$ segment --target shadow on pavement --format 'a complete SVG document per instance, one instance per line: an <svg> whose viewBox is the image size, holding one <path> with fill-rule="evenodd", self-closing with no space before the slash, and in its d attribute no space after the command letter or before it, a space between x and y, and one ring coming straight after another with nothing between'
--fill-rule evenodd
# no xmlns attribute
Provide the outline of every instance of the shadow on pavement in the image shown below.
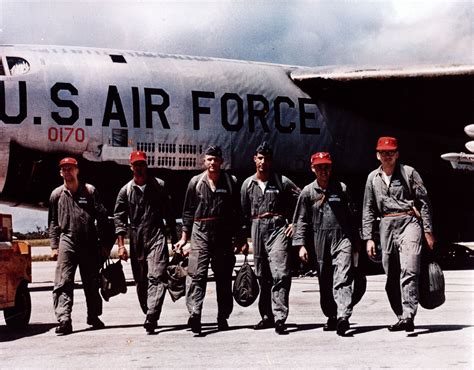
<svg viewBox="0 0 474 370"><path fill-rule="evenodd" d="M42 334L48 331L57 326L57 323L46 323L48 324L40 323L32 323L27 327L23 329L11 329L6 326L0 326L0 342L4 342L17 340L23 338L30 337Z"/></svg>
<svg viewBox="0 0 474 370"><path fill-rule="evenodd" d="M473 326L469 325L430 325L416 326L416 322L415 324L415 331L412 333L408 334L409 337L415 337L419 335L430 334L439 332L456 331L471 327Z"/></svg>

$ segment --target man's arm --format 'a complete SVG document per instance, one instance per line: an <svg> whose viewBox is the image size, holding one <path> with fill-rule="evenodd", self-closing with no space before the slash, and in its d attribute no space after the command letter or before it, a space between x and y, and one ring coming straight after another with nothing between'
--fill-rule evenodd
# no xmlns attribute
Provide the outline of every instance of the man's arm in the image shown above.
<svg viewBox="0 0 474 370"><path fill-rule="evenodd" d="M166 221L166 225L170 235L171 243L174 244L178 241L178 238L176 230L176 218L174 212L173 212L171 196L166 185L164 187L164 207L163 205L164 213L164 217Z"/></svg>
<svg viewBox="0 0 474 370"><path fill-rule="evenodd" d="M311 206L308 201L309 199L309 194L305 188L300 194L297 201L293 218L294 232L292 241L292 245L299 248L299 255L300 259L304 262L308 262L308 255L307 251L305 247L308 235L308 231L312 221L311 216Z"/></svg>
<svg viewBox="0 0 474 370"><path fill-rule="evenodd" d="M196 191L196 183L193 178L189 182L186 193L183 208L183 212L182 216L183 224L181 238L174 246L175 249L182 252L186 256L189 252L182 249L186 244L190 238L191 233L193 224L196 207L197 198Z"/></svg>
<svg viewBox="0 0 474 370"><path fill-rule="evenodd" d="M58 255L58 251L60 234L60 228L58 222L58 204L59 196L55 190L51 194L49 202L48 220L50 241L51 250L51 259L56 260Z"/></svg>
<svg viewBox="0 0 474 370"><path fill-rule="evenodd" d="M432 250L434 246L435 240L433 233L432 218L432 210L431 205L426 188L420 176L416 170L413 170L413 185L415 194L415 198L421 206L420 212L422 220L425 235L428 246Z"/></svg>
<svg viewBox="0 0 474 370"><path fill-rule="evenodd" d="M286 200L285 205L286 209L285 212L287 213L286 218L288 219L289 223L288 227L286 228L285 233L289 238L293 237L294 233L293 217L298 200L301 193L301 189L288 178L283 176L282 182L283 180L284 189Z"/></svg>
<svg viewBox="0 0 474 370"><path fill-rule="evenodd" d="M369 175L366 184L364 195L363 205L362 220L362 239L367 241L366 249L369 256L374 257L376 253L375 247L374 236L373 231L376 220L376 213L377 209L376 202L374 194L372 180L373 176Z"/></svg>
<svg viewBox="0 0 474 370"><path fill-rule="evenodd" d="M114 216L115 232L117 236L117 242L118 246L119 258L125 261L129 260L128 259L128 253L125 247L124 243L128 228L129 208L127 190L125 185L119 192L116 202L114 210Z"/></svg>

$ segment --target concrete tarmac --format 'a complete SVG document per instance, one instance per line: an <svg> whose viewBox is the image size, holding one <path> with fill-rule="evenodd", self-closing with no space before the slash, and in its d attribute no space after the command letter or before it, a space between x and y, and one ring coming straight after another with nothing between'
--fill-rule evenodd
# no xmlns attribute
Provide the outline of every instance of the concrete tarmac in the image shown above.
<svg viewBox="0 0 474 370"><path fill-rule="evenodd" d="M54 332L56 322L52 309L52 284L55 262L34 262L33 267L33 282L30 286L32 302L32 314L29 327L23 331L10 331L0 319L0 369L27 368L199 368L449 368L472 369L474 364L474 270L445 271L446 289L446 303L435 310L426 310L420 307L415 321L416 327L413 333L387 331L387 326L397 321L391 310L384 289L385 275L368 276L368 289L360 303L355 307L348 336L340 337L334 332L324 332L322 328L326 320L319 306L317 278L293 278L290 299L290 313L287 321L289 334L280 336L271 329L255 331L251 327L260 320L257 303L245 308L236 305L229 320L230 330L223 332L217 331L215 285L212 281L208 284L202 319L204 332L199 336L194 335L186 326L188 315L183 298L173 303L168 295L165 300L162 315L156 335L147 335L142 327L144 316L139 307L134 286L130 285L127 293L111 298L109 302L104 302L104 313L101 317L107 326L104 330L88 330L83 289L76 289L73 311L73 334L66 336L57 336ZM131 282L130 263L124 263L127 279Z"/></svg>

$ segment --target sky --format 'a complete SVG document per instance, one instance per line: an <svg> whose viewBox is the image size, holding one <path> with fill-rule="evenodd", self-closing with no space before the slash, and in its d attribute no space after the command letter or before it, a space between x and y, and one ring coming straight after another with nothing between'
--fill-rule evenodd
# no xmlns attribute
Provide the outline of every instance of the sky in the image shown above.
<svg viewBox="0 0 474 370"><path fill-rule="evenodd" d="M305 1L259 0L181 1L177 0L159 1L87 1L73 0L51 1L0 0L0 44L37 44L100 47L247 60L306 66L348 65L367 66L382 66L416 64L473 64L473 5L471 1L374 0L370 1ZM46 226L47 212L35 212L0 205L0 212L14 213L14 230L22 232Z"/></svg>
<svg viewBox="0 0 474 370"><path fill-rule="evenodd" d="M21 43L103 47L259 61L296 65L313 66L348 64L353 65L379 65L417 63L473 63L472 43L473 6L471 1L418 1L414 0L330 1L267 0L173 1L87 1L73 0L51 1L0 0L0 44Z"/></svg>

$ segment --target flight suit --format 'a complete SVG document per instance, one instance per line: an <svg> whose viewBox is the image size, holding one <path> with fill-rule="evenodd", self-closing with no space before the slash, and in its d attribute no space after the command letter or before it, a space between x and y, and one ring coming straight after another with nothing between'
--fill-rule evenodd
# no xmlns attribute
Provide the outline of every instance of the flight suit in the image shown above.
<svg viewBox="0 0 474 370"><path fill-rule="evenodd" d="M81 183L76 193L72 194L63 184L54 190L50 196L48 222L52 249L58 249L58 258L56 268L53 295L53 301L56 318L60 322L71 321L71 314L73 303L74 277L78 265L80 273L86 300L88 318L94 318L102 315L102 300L99 294L99 280L100 258L97 230L95 222L99 225L107 222L107 214L106 210L100 201L98 193L92 185Z"/></svg>
<svg viewBox="0 0 474 370"><path fill-rule="evenodd" d="M365 189L363 209L362 230L362 236L364 240L374 240L375 228L378 216L380 218L379 227L383 267L387 277L385 289L392 309L397 316L402 319L413 319L416 314L418 303L418 282L420 270L420 256L422 245L423 231L432 232L431 209L426 189L418 173L412 167L398 164L391 178L390 184L388 186L383 179L381 167L371 172L368 177ZM413 209L415 204L421 214L419 219Z"/></svg>
<svg viewBox="0 0 474 370"><path fill-rule="evenodd" d="M352 262L352 256L353 244L357 235L354 219L354 210L348 190L345 184L335 181L330 181L326 190L322 189L316 180L304 188L298 200L294 216L295 234L293 238L293 246L299 246L314 247L319 270L318 276L320 288L320 305L325 316L329 318L343 318L348 319L352 313L352 283L353 279Z"/></svg>
<svg viewBox="0 0 474 370"><path fill-rule="evenodd" d="M241 202L246 231L251 229L255 270L260 286L259 311L263 320L286 322L289 310L289 294L291 283L289 252L291 241L285 234L285 230L288 226L287 220L291 220L299 194L301 190L287 177L272 173L269 177L264 193L258 184L256 175L251 176L244 181L241 188Z"/></svg>
<svg viewBox="0 0 474 370"><path fill-rule="evenodd" d="M160 179L148 176L144 191L132 180L120 189L116 202L114 213L114 218L117 235L124 235L129 231L131 265L139 302L143 312L152 320L159 320L167 286L167 268L169 257L165 228L169 228L173 242L177 241L176 230L176 222L171 210L171 201L164 182Z"/></svg>
<svg viewBox="0 0 474 370"><path fill-rule="evenodd" d="M183 210L183 231L191 235L191 247L188 265L188 276L186 294L186 304L190 314L200 317L206 291L209 262L215 277L218 312L218 319L228 319L233 309L232 282L232 276L235 259L233 248L233 239L241 229L241 217L236 179L222 170L214 192L211 187L206 172L193 177L188 184Z"/></svg>

